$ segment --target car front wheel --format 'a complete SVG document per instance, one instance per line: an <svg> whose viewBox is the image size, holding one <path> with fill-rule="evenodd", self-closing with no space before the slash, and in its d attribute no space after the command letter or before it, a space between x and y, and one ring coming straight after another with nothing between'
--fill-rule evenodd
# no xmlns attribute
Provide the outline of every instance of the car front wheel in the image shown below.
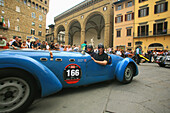
<svg viewBox="0 0 170 113"><path fill-rule="evenodd" d="M124 83L126 84L131 82L133 78L134 73L133 69L133 65L129 64L126 68L124 73L124 77L123 82Z"/></svg>
<svg viewBox="0 0 170 113"><path fill-rule="evenodd" d="M18 72L18 71L11 70L7 70L5 71L1 71L0 80L0 113L3 112L13 113L17 113L25 111L26 108L34 101L35 97L35 86L33 80L28 76L23 73Z"/></svg>

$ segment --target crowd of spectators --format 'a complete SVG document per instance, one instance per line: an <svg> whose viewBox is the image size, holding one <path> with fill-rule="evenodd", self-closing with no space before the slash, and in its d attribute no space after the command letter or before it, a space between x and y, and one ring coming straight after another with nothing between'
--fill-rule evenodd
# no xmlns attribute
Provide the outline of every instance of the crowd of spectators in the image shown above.
<svg viewBox="0 0 170 113"><path fill-rule="evenodd" d="M54 42L48 43L45 41L40 42L39 40L33 41L31 43L30 39L24 40L20 39L22 38L15 37L14 39L10 39L10 41L8 42L6 42L8 47L14 49L22 49L20 48L39 50L39 49L44 50L48 50L65 51L72 51L79 52L85 49L85 44L87 47L86 40L84 44L75 46L75 44L71 46L72 45L66 45L55 43ZM136 56L136 49L135 51L127 50L119 49L115 50L112 48L105 48L105 50L104 52L108 54L114 54L120 56L124 58L129 57L135 60L137 59ZM156 61L157 56L161 55L165 55L170 54L170 51L164 50L160 50L154 49L156 50L149 50L145 53L144 54L143 50L141 54L145 57L149 59L149 62L153 62ZM97 47L92 50L96 53L98 53L98 49ZM81 46L83 45L83 47Z"/></svg>

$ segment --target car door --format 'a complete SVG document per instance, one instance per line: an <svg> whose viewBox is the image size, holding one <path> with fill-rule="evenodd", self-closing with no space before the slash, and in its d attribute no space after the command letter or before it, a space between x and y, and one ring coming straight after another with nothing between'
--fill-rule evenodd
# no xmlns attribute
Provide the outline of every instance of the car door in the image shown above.
<svg viewBox="0 0 170 113"><path fill-rule="evenodd" d="M87 61L86 67L87 75L86 73L87 77L103 76L113 76L111 74L113 70L112 68L112 64L103 66L103 65L98 64L96 63L91 59Z"/></svg>

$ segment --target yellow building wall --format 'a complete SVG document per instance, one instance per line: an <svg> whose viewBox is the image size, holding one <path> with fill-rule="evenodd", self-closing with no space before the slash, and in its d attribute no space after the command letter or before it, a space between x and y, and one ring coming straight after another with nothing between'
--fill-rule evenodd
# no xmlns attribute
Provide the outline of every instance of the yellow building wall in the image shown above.
<svg viewBox="0 0 170 113"><path fill-rule="evenodd" d="M125 46L124 50L125 49L126 51L128 47L128 43L131 43L131 46L130 47L133 47L133 31L134 23L134 19L129 21L125 21L125 14L129 14L127 12L131 11L134 12L134 2L133 5L130 7L126 7L125 4L130 1L133 1L131 0L127 0L127 1L119 3L115 5L114 6L114 28L113 30L114 34L113 45L114 49L117 49L118 46ZM116 18L118 14L124 15L123 16L123 22L117 23L115 23L115 16ZM127 36L127 27L132 27L131 30L131 36ZM121 29L121 37L117 37L117 29ZM119 10L116 10L117 6L122 4L123 5L123 9ZM132 49L134 48L130 48Z"/></svg>
<svg viewBox="0 0 170 113"><path fill-rule="evenodd" d="M170 4L170 0L166 0L164 1L168 1L168 11L156 14L154 14L154 9L157 1L161 1L159 0L151 0L145 1L141 3L139 3L139 0L135 0L135 18L134 22L135 21L134 32L134 49L138 46L136 45L135 44L136 41L141 41L144 43L141 45L143 48L145 53L147 50L149 49L147 49L150 44L155 43L161 43L164 47L164 49L170 50L170 35L169 36L168 34L170 34ZM167 36L153 36L153 26L155 22L155 20L163 19L166 18L165 22L168 22L167 28L167 32ZM149 36L145 37L140 37L136 36L138 35L138 29L139 23L143 23L141 22L148 22L147 25L149 25ZM138 7L146 5L148 4L149 10L149 15L144 17L138 17L138 11L140 8ZM168 48L165 47L169 46L168 47Z"/></svg>

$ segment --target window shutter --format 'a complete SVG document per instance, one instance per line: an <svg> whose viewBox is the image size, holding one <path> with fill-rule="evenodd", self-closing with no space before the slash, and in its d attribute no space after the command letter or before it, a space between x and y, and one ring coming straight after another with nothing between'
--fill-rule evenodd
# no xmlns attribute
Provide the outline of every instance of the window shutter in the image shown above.
<svg viewBox="0 0 170 113"><path fill-rule="evenodd" d="M32 33L32 28L31 30L31 35Z"/></svg>
<svg viewBox="0 0 170 113"><path fill-rule="evenodd" d="M147 11L146 14L149 15L149 7L147 7Z"/></svg>
<svg viewBox="0 0 170 113"><path fill-rule="evenodd" d="M138 10L138 17L140 17L140 11L142 10Z"/></svg>
<svg viewBox="0 0 170 113"><path fill-rule="evenodd" d="M140 36L140 26L138 26L138 36Z"/></svg>
<svg viewBox="0 0 170 113"><path fill-rule="evenodd" d="M156 35L156 24L154 24L153 27L153 35Z"/></svg>
<svg viewBox="0 0 170 113"><path fill-rule="evenodd" d="M127 14L125 14L125 21L127 21Z"/></svg>
<svg viewBox="0 0 170 113"><path fill-rule="evenodd" d="M157 5L155 5L154 12L156 15L157 13Z"/></svg>
<svg viewBox="0 0 170 113"><path fill-rule="evenodd" d="M132 21L134 18L134 11L132 14Z"/></svg>
<svg viewBox="0 0 170 113"><path fill-rule="evenodd" d="M121 22L123 22L123 14L121 17Z"/></svg>
<svg viewBox="0 0 170 113"><path fill-rule="evenodd" d="M166 2L165 5L165 11L169 10L168 9L168 2Z"/></svg>
<svg viewBox="0 0 170 113"><path fill-rule="evenodd" d="M117 17L115 17L115 23L117 23Z"/></svg>
<svg viewBox="0 0 170 113"><path fill-rule="evenodd" d="M164 29L168 30L167 29L167 22L164 22Z"/></svg>
<svg viewBox="0 0 170 113"><path fill-rule="evenodd" d="M149 29L149 25L146 25L146 36L148 36Z"/></svg>

